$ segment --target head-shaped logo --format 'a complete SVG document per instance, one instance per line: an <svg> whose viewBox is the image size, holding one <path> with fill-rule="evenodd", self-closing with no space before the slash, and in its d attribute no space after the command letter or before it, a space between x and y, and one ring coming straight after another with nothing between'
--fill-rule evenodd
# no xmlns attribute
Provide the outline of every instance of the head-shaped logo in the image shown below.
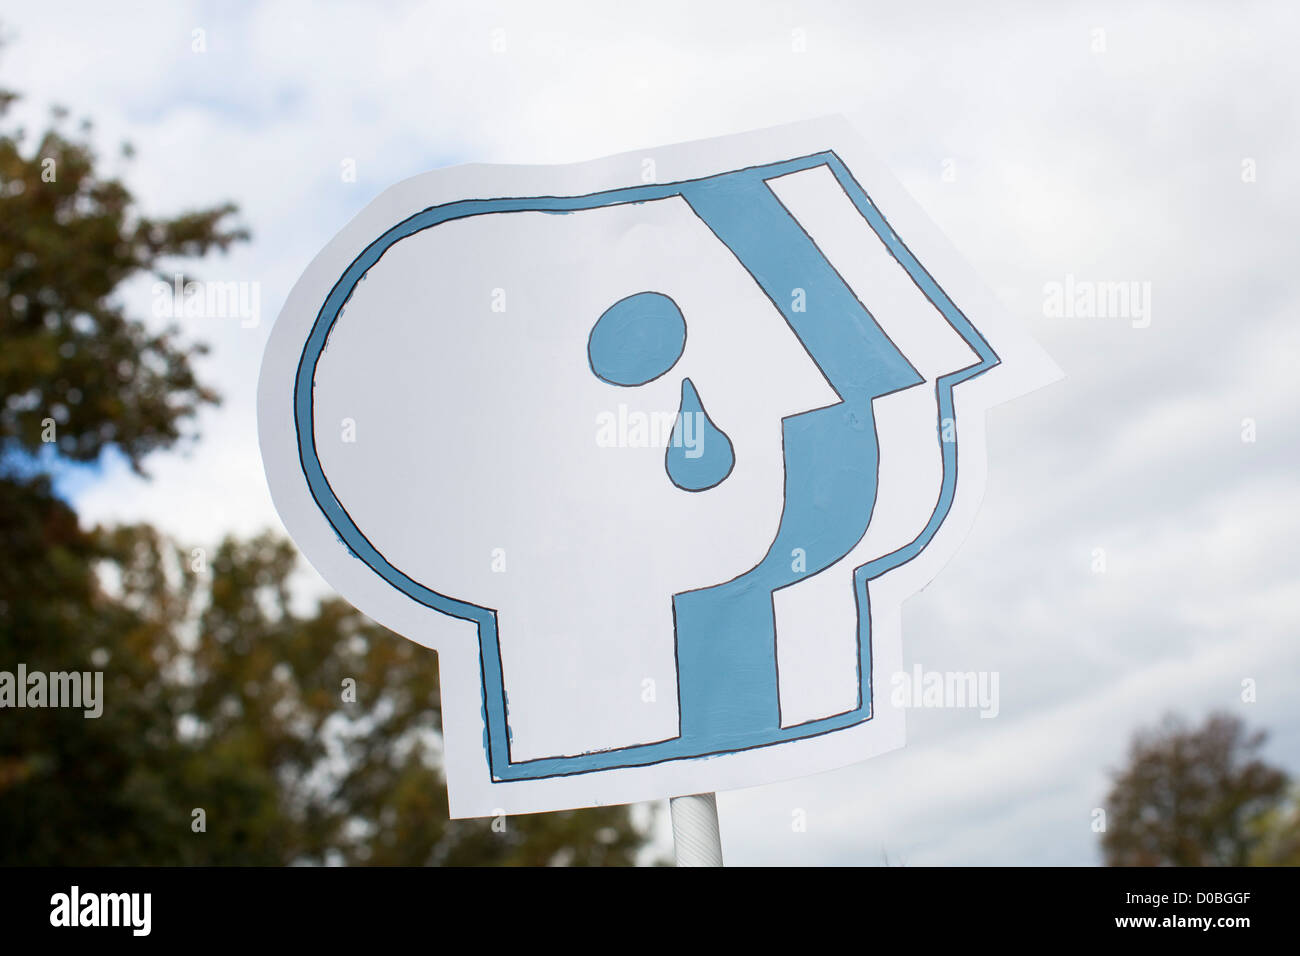
<svg viewBox="0 0 1300 956"><path fill-rule="evenodd" d="M321 254L291 295L268 346L260 397L263 453L278 507L295 539L326 578L365 613L440 652L449 784L457 815L550 809L740 786L840 765L902 744L901 720L872 691L901 667L897 609L952 550L981 493L984 407L1050 379L1054 369L1028 338L994 316L979 331L919 255L917 242L985 313L991 305L841 122L821 122L657 151L562 168L463 167L417 178L385 194Z"/></svg>

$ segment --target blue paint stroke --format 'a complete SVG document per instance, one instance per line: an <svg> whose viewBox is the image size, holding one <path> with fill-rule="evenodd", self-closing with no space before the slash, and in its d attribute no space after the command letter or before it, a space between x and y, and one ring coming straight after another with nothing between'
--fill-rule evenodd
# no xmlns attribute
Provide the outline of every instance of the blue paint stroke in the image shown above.
<svg viewBox="0 0 1300 956"><path fill-rule="evenodd" d="M735 464L734 448L729 438L708 416L690 379L686 378L682 382L680 406L673 429L670 443L665 455L665 467L672 483L686 491L699 492L715 487L729 476Z"/></svg>
<svg viewBox="0 0 1300 956"><path fill-rule="evenodd" d="M673 367L682 354L686 339L686 324L679 308L670 297L656 292L642 292L622 299L607 309L597 321L589 335L588 354L591 369L601 380L620 386L640 386L660 377Z"/></svg>

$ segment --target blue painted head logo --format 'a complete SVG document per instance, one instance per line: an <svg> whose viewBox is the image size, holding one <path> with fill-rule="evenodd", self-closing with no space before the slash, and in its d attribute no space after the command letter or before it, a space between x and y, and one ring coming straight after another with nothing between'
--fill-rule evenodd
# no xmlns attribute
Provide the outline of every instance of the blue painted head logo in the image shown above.
<svg viewBox="0 0 1300 956"><path fill-rule="evenodd" d="M953 389L998 364L998 357L920 263L834 153L826 152L690 180L628 187L585 195L471 199L430 207L381 234L348 266L321 307L299 364L293 403L303 473L318 506L350 553L411 600L476 627L481 674L485 748L494 781L532 780L705 757L802 740L872 719L870 582L920 554L941 527L956 494L958 424ZM840 237L855 227L898 279L889 296L915 295L958 344L961 359L933 369L906 353L871 306L879 286L853 256L815 241L820 224L797 208L807 189L832 189ZM825 638L842 650L835 693L793 692L803 666L783 650L783 624L812 580L824 581L850 615L846 633ZM896 426L882 427L881 416L892 400L933 453L935 485L908 535L871 537L884 515L882 463ZM782 404L779 394L791 378L770 368L777 354L817 389ZM541 662L573 678L561 698L529 683ZM379 348L391 373L358 389L348 362L375 367ZM435 260L480 244L461 270L439 270ZM334 431L342 418L356 421L356 443L337 442ZM386 270L401 270L401 296L380 290ZM820 635L803 635L800 653L819 648ZM512 255L493 258L505 234ZM377 473L390 491L373 494Z"/></svg>

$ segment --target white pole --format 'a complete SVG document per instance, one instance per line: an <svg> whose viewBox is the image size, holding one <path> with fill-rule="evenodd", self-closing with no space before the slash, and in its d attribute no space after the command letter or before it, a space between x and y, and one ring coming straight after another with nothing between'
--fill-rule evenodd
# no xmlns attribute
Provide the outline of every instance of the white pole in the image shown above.
<svg viewBox="0 0 1300 956"><path fill-rule="evenodd" d="M723 865L716 797L714 792L674 797L670 799L670 813L672 822L677 866L719 867Z"/></svg>

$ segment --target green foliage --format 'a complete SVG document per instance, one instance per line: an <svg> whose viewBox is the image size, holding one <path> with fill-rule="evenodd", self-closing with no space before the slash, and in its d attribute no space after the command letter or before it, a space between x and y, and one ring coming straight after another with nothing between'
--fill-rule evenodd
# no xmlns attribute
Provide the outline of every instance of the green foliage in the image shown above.
<svg viewBox="0 0 1300 956"><path fill-rule="evenodd" d="M1132 742L1127 766L1116 775L1107 802L1107 828L1102 841L1105 863L1118 866L1169 866L1246 865L1266 839L1269 813L1275 810L1287 787L1287 775L1258 757L1267 734L1248 731L1241 719L1227 714L1213 714L1198 728L1188 728L1182 721L1170 716L1155 730L1139 733Z"/></svg>
<svg viewBox="0 0 1300 956"><path fill-rule="evenodd" d="M1250 865L1265 866L1300 866L1300 788L1293 787L1284 800L1262 814L1254 823L1253 834L1257 839L1250 856Z"/></svg>
<svg viewBox="0 0 1300 956"><path fill-rule="evenodd" d="M290 586L297 552L269 534L247 541L226 540L211 555L179 549L145 526L81 533L67 507L38 488L0 481L6 499L0 543L32 558L23 564L5 564L0 604L0 659L50 671L103 667L106 675L104 715L93 720L72 709L10 710L0 728L0 864L276 864L291 863L450 864L630 864L645 837L623 807L492 820L450 821L437 757L441 730L435 654L379 627L336 598L306 612L295 611ZM203 809L207 830L195 833L193 810Z"/></svg>
<svg viewBox="0 0 1300 956"><path fill-rule="evenodd" d="M128 316L112 295L126 281L140 274L158 274L166 258L201 256L247 237L243 230L225 225L236 209L230 203L161 220L140 215L130 193L120 181L97 175L95 154L85 140L65 137L57 128L47 131L32 150L24 152L22 131L0 132L0 334L5 346L0 352L0 447L34 453L42 448L42 421L51 417L57 423L57 453L75 461L94 461L107 446L116 446L137 471L147 453L173 445L201 405L217 401L216 394L196 381L190 362L204 347L182 345L175 326L155 332ZM0 93L0 119L5 116L14 96Z"/></svg>

